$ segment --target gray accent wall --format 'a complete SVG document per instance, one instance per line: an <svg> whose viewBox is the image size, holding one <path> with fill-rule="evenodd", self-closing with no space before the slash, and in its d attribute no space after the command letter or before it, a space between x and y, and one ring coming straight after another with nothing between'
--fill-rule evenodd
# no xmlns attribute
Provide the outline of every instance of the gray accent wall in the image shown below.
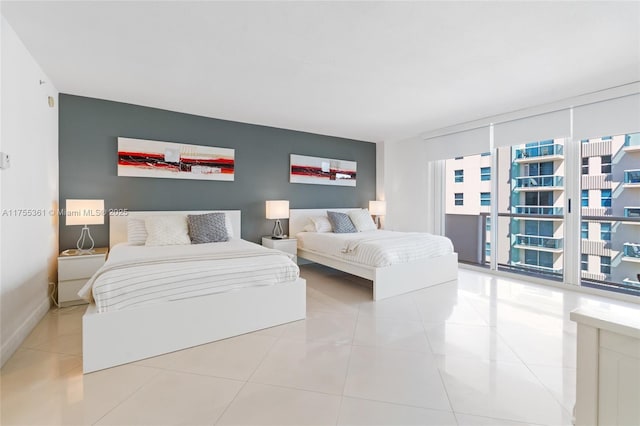
<svg viewBox="0 0 640 426"><path fill-rule="evenodd" d="M368 201L375 199L376 147L373 143L216 119L122 103L64 94L59 96L59 192L60 208L64 208L66 199L105 199L105 209L154 210L195 210L238 209L242 211L242 238L259 243L261 235L270 235L274 221L265 219L265 199L289 199L291 208L310 208L367 207ZM125 137L229 148L235 149L235 178L234 182L126 177L117 177L117 137ZM289 168L290 154L296 154L357 161L357 187L346 187L289 183ZM81 226L65 226L64 217L60 217L59 250L75 247ZM89 226L97 247L108 246L108 219L105 224ZM284 220L285 232L289 224Z"/></svg>

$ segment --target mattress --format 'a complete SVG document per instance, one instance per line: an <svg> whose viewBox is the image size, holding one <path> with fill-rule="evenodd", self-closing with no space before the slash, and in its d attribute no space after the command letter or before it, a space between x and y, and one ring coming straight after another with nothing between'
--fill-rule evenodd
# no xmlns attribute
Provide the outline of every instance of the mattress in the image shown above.
<svg viewBox="0 0 640 426"><path fill-rule="evenodd" d="M398 232L383 230L375 230L364 232L339 234L331 233L302 232L297 234L298 247L304 249L331 256L343 260L375 267L383 267L416 260L441 256L453 253L453 246L450 240L446 237L423 233L416 233Z"/></svg>
<svg viewBox="0 0 640 426"><path fill-rule="evenodd" d="M239 290L247 287L275 285L296 280L299 276L299 270L288 254L260 246L240 239L232 239L227 242L218 243L151 247L122 244L115 245L111 250L107 261L77 294L91 302L95 302L98 312L106 312L133 308L141 306Z"/></svg>

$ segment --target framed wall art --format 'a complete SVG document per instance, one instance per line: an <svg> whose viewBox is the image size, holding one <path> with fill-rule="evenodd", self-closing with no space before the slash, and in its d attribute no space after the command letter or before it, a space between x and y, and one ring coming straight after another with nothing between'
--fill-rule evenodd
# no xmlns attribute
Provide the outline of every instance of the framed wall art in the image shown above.
<svg viewBox="0 0 640 426"><path fill-rule="evenodd" d="M118 176L185 179L234 181L235 149L176 143L118 137Z"/></svg>
<svg viewBox="0 0 640 426"><path fill-rule="evenodd" d="M356 187L356 173L357 163L353 161L330 159L293 154L290 155L290 183L296 183L325 185L346 186Z"/></svg>

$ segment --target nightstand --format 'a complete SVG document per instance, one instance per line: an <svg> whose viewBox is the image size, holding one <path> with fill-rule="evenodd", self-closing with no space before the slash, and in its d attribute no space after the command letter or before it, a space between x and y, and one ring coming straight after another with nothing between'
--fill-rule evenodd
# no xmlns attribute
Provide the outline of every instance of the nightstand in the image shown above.
<svg viewBox="0 0 640 426"><path fill-rule="evenodd" d="M262 237L262 246L278 250L283 252L288 253L294 256L292 260L297 264L297 239L293 238L277 239L273 239L269 236L264 236L266 237Z"/></svg>
<svg viewBox="0 0 640 426"><path fill-rule="evenodd" d="M62 307L87 303L85 300L79 298L77 293L86 283L91 276L105 263L108 250L108 248L96 248L92 254L78 254L78 250L71 250L62 252L58 258L58 304Z"/></svg>

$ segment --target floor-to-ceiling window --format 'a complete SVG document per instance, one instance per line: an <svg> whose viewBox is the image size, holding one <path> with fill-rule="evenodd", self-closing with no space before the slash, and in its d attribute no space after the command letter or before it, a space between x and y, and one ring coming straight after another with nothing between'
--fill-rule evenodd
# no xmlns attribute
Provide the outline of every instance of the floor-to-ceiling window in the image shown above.
<svg viewBox="0 0 640 426"><path fill-rule="evenodd" d="M587 139L581 141L581 192L582 196L581 209L581 281L584 286L604 288L625 293L640 293L640 133L634 133Z"/></svg>
<svg viewBox="0 0 640 426"><path fill-rule="evenodd" d="M577 106L490 124L488 132L481 131L484 127L433 137L434 149L429 150L434 160L449 159L445 161L444 225L447 236L455 236L454 245L462 261L484 265L493 269L512 273L539 276L573 285L596 287L640 295L640 132L640 94L636 92L603 100L599 93L596 100ZM485 154L473 155L475 143L484 143ZM442 188L437 180L434 186Z"/></svg>
<svg viewBox="0 0 640 426"><path fill-rule="evenodd" d="M491 164L492 158L489 152L482 154L451 158L445 161L445 227L447 236L453 241L459 256L460 261L485 266L489 264L491 253L490 230L491 188L492 183Z"/></svg>
<svg viewBox="0 0 640 426"><path fill-rule="evenodd" d="M554 279L563 279L563 254L565 193L564 182L565 175L564 160L564 139L548 139L514 146L502 147L497 150L498 160L498 214L497 265L499 269L517 273L542 276Z"/></svg>

